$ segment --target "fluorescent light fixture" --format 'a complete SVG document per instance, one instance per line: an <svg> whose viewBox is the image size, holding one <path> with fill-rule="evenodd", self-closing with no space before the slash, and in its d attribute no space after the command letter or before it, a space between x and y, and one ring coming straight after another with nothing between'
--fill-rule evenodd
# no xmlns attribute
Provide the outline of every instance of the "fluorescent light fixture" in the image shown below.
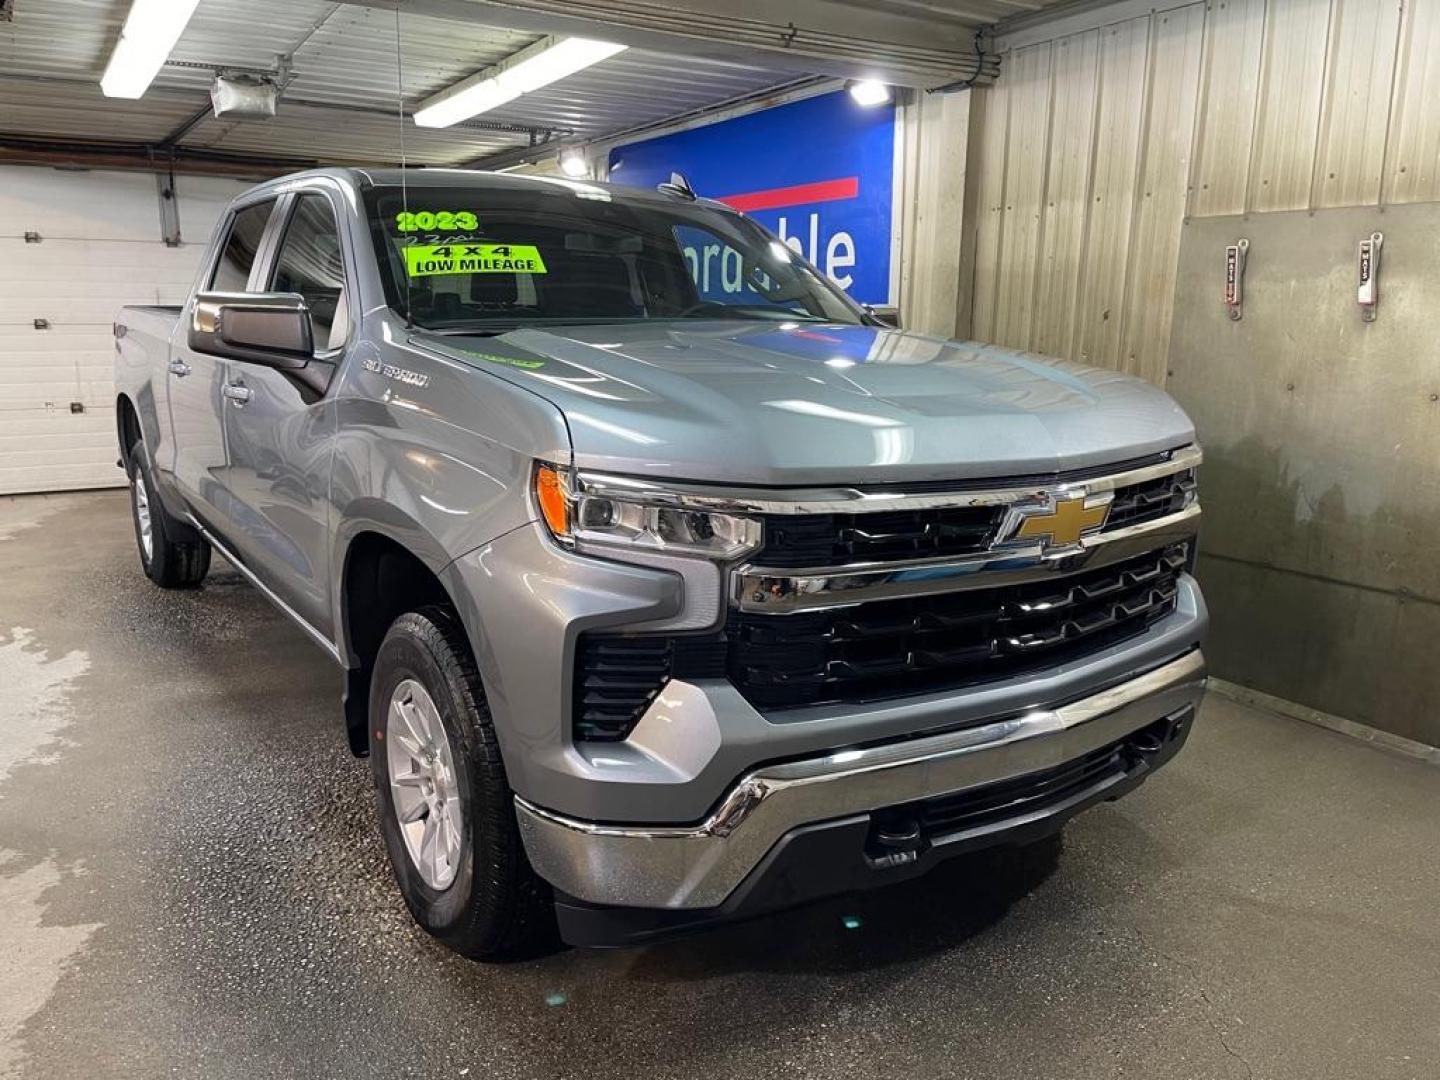
<svg viewBox="0 0 1440 1080"><path fill-rule="evenodd" d="M470 77L422 102L414 116L415 124L425 127L446 127L497 107L591 66L624 50L625 45L574 37L561 39L549 37L515 54L495 66Z"/></svg>
<svg viewBox="0 0 1440 1080"><path fill-rule="evenodd" d="M198 0L133 0L121 33L100 82L102 92L108 97L136 99L141 97L154 79L181 35L198 4Z"/></svg>
<svg viewBox="0 0 1440 1080"><path fill-rule="evenodd" d="M560 169L568 176L576 179L588 176L589 170L589 165L584 155L577 151L566 151L560 155L559 162Z"/></svg>
<svg viewBox="0 0 1440 1080"><path fill-rule="evenodd" d="M849 83L848 90L853 100L861 106L870 107L886 103L891 100L891 92L889 86L876 80L860 80Z"/></svg>

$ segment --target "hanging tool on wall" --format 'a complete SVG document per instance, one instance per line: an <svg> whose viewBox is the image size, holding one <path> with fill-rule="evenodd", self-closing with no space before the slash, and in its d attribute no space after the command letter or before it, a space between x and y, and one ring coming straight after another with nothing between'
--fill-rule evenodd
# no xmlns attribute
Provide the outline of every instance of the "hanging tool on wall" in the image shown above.
<svg viewBox="0 0 1440 1080"><path fill-rule="evenodd" d="M1373 322L1376 318L1378 303L1378 282L1383 234L1375 231L1370 237L1359 242L1357 251L1358 279L1357 299L1362 319L1367 322Z"/></svg>
<svg viewBox="0 0 1440 1080"><path fill-rule="evenodd" d="M1230 319L1239 321L1242 317L1243 279L1249 240L1241 237L1236 244L1228 245L1225 250L1225 272L1224 299Z"/></svg>

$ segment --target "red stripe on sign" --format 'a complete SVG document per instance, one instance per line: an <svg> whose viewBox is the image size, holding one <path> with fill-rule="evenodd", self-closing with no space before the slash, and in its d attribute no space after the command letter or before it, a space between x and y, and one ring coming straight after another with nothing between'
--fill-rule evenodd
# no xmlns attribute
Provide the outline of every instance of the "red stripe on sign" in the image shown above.
<svg viewBox="0 0 1440 1080"><path fill-rule="evenodd" d="M720 197L716 200L737 210L744 211L775 209L808 204L854 198L859 194L859 176L842 178Z"/></svg>

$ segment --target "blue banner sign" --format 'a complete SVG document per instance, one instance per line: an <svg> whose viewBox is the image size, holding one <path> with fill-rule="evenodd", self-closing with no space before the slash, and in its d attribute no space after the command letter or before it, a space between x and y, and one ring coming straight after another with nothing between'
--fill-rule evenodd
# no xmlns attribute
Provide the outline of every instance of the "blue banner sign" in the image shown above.
<svg viewBox="0 0 1440 1080"><path fill-rule="evenodd" d="M893 233L895 106L862 107L842 90L705 126L614 148L608 160L611 181L650 188L679 171L700 195L721 201L754 217L861 302L883 305L894 303L891 276ZM739 274L727 275L723 252L708 252L701 246L685 254L703 294L725 289L729 280L740 289Z"/></svg>

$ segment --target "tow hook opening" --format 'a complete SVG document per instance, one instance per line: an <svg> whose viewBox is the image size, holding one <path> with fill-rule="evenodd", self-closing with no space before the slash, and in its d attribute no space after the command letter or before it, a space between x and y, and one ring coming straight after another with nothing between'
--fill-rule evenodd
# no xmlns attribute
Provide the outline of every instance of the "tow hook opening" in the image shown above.
<svg viewBox="0 0 1440 1080"><path fill-rule="evenodd" d="M1126 740L1124 745L1126 754L1134 764L1148 764L1183 738L1193 718L1194 711L1193 707L1186 707L1159 720L1137 731Z"/></svg>
<svg viewBox="0 0 1440 1080"><path fill-rule="evenodd" d="M865 850L867 860L874 869L881 869L904 865L916 861L926 844L919 821L909 814L892 812L881 812L872 817Z"/></svg>

